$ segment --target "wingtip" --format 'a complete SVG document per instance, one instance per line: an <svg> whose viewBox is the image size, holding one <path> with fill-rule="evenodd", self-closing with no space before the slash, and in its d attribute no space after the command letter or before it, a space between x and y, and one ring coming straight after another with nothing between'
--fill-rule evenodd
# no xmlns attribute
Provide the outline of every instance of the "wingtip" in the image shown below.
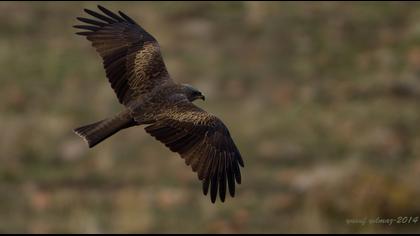
<svg viewBox="0 0 420 236"><path fill-rule="evenodd" d="M77 32L74 34L84 36L88 36L92 33L90 32Z"/></svg>
<svg viewBox="0 0 420 236"><path fill-rule="evenodd" d="M102 10L106 8L98 4L97 7L98 9L102 11Z"/></svg>
<svg viewBox="0 0 420 236"><path fill-rule="evenodd" d="M135 21L127 15L121 11L118 11L118 14L123 18L129 23L137 25L139 25L135 22L137 21Z"/></svg>
<svg viewBox="0 0 420 236"><path fill-rule="evenodd" d="M216 202L217 198L217 193L213 193L215 192L211 193L211 202L214 203Z"/></svg>
<svg viewBox="0 0 420 236"><path fill-rule="evenodd" d="M211 198L211 203L214 204L215 204L216 200L215 198Z"/></svg>

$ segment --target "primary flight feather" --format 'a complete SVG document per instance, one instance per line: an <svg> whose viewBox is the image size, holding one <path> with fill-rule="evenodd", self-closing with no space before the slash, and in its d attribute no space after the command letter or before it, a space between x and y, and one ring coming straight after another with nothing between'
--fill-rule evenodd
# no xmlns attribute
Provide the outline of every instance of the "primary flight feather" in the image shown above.
<svg viewBox="0 0 420 236"><path fill-rule="evenodd" d="M86 141L89 147L93 147L105 139L123 129L139 125L146 125L145 131L161 142L172 151L178 153L198 176L203 183L203 192L206 196L209 191L211 200L214 204L219 193L220 200L224 202L227 188L232 198L235 194L235 182L241 184L240 166L244 166L241 155L232 139L228 130L221 120L191 103L197 99L204 99L202 93L189 85L175 83L171 78L167 70L161 54L159 45L155 38L147 32L131 18L120 11L116 14L99 5L100 13L85 8L85 12L94 18L76 18L84 24L73 26L83 31L75 33L86 37L102 58L107 77L120 103L124 105L125 109L113 117L94 123L77 128L73 130Z"/></svg>

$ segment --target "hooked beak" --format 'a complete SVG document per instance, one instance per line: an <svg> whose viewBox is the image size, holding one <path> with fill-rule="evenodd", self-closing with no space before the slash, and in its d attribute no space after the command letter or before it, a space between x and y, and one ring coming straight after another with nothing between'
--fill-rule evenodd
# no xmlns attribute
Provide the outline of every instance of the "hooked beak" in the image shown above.
<svg viewBox="0 0 420 236"><path fill-rule="evenodd" d="M204 95L200 95L198 98L203 100L204 102L205 100L205 96Z"/></svg>

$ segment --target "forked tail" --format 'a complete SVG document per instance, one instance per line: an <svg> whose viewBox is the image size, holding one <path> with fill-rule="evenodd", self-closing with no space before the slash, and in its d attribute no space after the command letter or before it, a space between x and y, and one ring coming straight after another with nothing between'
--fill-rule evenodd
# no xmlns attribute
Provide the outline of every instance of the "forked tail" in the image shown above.
<svg viewBox="0 0 420 236"><path fill-rule="evenodd" d="M90 148L94 147L94 146L121 130L133 126L137 124L130 115L128 111L124 111L111 118L109 118L87 125L74 129L74 132L85 140L89 147Z"/></svg>

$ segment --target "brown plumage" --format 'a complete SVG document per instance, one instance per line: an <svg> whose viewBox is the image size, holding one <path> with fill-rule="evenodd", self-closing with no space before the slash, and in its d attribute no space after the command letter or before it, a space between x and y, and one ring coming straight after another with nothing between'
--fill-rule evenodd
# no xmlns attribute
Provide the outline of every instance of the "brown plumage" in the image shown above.
<svg viewBox="0 0 420 236"><path fill-rule="evenodd" d="M120 103L124 105L125 109L113 117L88 125L73 130L79 135L92 147L119 131L126 128L139 125L147 125L144 130L168 147L171 151L179 153L181 157L185 159L186 164L191 166L193 171L197 172L199 180L203 181L203 192L206 196L210 190L211 200L214 204L218 192L222 202L224 202L227 188L232 198L235 194L235 182L241 184L240 166L244 166L242 158L225 125L217 118L191 103L197 99L205 99L199 91L188 85L175 83L170 77L166 69L160 50L158 42L136 22L122 12L118 15L98 5L102 13L98 13L85 8L85 12L94 17L93 19L77 17L77 19L86 24L73 26L84 31L75 33L86 37L90 41L102 58L107 77Z"/></svg>

